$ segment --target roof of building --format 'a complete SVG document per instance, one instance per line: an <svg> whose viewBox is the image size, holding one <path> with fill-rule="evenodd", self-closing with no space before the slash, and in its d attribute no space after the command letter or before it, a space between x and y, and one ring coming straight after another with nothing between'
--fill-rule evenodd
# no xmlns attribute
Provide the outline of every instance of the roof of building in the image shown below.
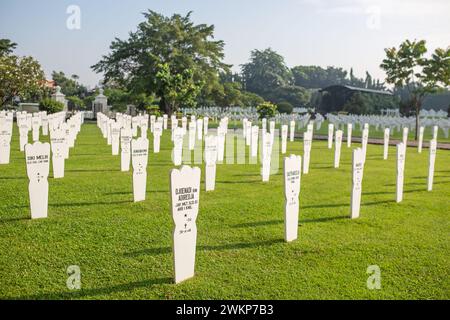
<svg viewBox="0 0 450 320"><path fill-rule="evenodd" d="M321 89L320 92L326 91L330 91L338 89L342 90L342 89L350 91L355 91L371 93L375 94L392 95L393 95L393 93L389 91L378 90L363 88L355 87L347 85L333 85Z"/></svg>

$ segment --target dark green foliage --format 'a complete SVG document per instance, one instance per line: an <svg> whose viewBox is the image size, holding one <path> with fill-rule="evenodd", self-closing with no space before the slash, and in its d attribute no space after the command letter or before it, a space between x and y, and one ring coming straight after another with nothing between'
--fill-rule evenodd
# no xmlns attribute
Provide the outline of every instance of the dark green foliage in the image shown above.
<svg viewBox="0 0 450 320"><path fill-rule="evenodd" d="M170 113L180 105L180 101L174 98L174 87L178 85L189 87L182 89L194 95L195 93L207 100L213 89L219 82L219 71L228 69L228 65L222 63L224 42L212 40L214 36L214 26L203 24L195 25L191 20L191 12L184 16L177 14L167 17L150 10L144 14L145 21L139 24L136 32L131 32L127 40L116 39L110 46L111 52L91 68L98 72L104 72L106 81L113 80L133 94L155 95L160 98L160 106L165 112ZM157 76L161 69L161 65L167 65L170 71L170 78L168 74ZM192 74L187 77L184 73L187 69ZM188 102L192 104L191 97ZM192 86L194 82L196 89Z"/></svg>
<svg viewBox="0 0 450 320"><path fill-rule="evenodd" d="M277 103L277 109L279 113L282 113L291 114L293 110L293 108L292 104L286 101L282 101L282 102Z"/></svg>
<svg viewBox="0 0 450 320"><path fill-rule="evenodd" d="M87 95L87 88L77 82L78 76L74 75L70 78L66 77L65 73L61 71L59 72L53 71L52 75L52 79L55 81L56 85L61 87L61 92L67 96L76 96L82 99Z"/></svg>
<svg viewBox="0 0 450 320"><path fill-rule="evenodd" d="M0 39L0 56L7 55L11 54L16 47L17 47L17 43L15 43L8 39Z"/></svg>
<svg viewBox="0 0 450 320"><path fill-rule="evenodd" d="M347 72L341 68L329 67L325 69L319 66L297 66L291 69L293 74L294 80L295 85L300 86L306 88L323 88L327 86L339 84L347 84Z"/></svg>
<svg viewBox="0 0 450 320"><path fill-rule="evenodd" d="M309 102L311 98L310 91L302 87L292 85L288 86L281 86L266 94L265 97L268 100L274 103L285 101L289 102L291 104L295 107L302 107L306 106Z"/></svg>
<svg viewBox="0 0 450 320"><path fill-rule="evenodd" d="M262 51L258 50L253 50L251 53L251 57L249 62L242 65L242 76L246 91L247 90L253 92L265 98L267 94L280 87L292 84L292 73L286 65L283 57L271 49L269 48Z"/></svg>
<svg viewBox="0 0 450 320"><path fill-rule="evenodd" d="M70 96L65 98L68 100L68 109L71 110L82 110L86 109L86 107L83 100L76 96Z"/></svg>
<svg viewBox="0 0 450 320"><path fill-rule="evenodd" d="M64 110L64 104L58 101L56 101L50 98L46 98L42 100L41 100L39 104L39 110L43 111L47 111L48 114L56 113Z"/></svg>
<svg viewBox="0 0 450 320"><path fill-rule="evenodd" d="M259 105L258 104L257 110L260 119L267 118L267 119L271 118L276 114L277 110L277 106L269 102L265 102Z"/></svg>

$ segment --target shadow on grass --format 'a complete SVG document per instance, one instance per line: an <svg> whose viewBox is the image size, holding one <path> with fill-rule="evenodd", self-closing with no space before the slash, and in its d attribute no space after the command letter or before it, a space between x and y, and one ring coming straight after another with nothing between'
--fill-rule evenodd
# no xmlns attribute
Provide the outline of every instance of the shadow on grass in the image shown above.
<svg viewBox="0 0 450 320"><path fill-rule="evenodd" d="M74 172L78 173L89 172L120 172L120 170L111 169L107 170L109 169L69 169L71 170L66 170L66 172Z"/></svg>
<svg viewBox="0 0 450 320"><path fill-rule="evenodd" d="M284 239L274 239L265 241L253 242L233 243L217 245L198 245L197 248L198 251L219 251L234 250L254 248L269 246L280 243L284 243ZM172 253L172 247L158 247L156 248L150 248L142 250L124 253L124 257L137 257L143 255L155 255L168 254Z"/></svg>
<svg viewBox="0 0 450 320"><path fill-rule="evenodd" d="M133 191L120 191L116 192L104 193L104 195L133 195ZM169 190L147 190L146 193L169 193Z"/></svg>
<svg viewBox="0 0 450 320"><path fill-rule="evenodd" d="M132 203L134 202L130 199L131 200L111 201L107 201L87 202L83 202L75 203L77 202L69 203L63 203L53 204L49 204L49 207L68 207L85 206L104 205L119 204L128 203Z"/></svg>
<svg viewBox="0 0 450 320"><path fill-rule="evenodd" d="M311 205L305 206L301 206L300 204L300 210L305 209L323 208L331 208L346 207L350 205L349 201L348 203L329 204L327 204Z"/></svg>
<svg viewBox="0 0 450 320"><path fill-rule="evenodd" d="M22 221L31 220L31 216L27 215L28 216L20 217L4 217L6 218L0 217L0 223L13 222L18 221ZM26 207L28 207L27 205Z"/></svg>
<svg viewBox="0 0 450 320"><path fill-rule="evenodd" d="M13 177L0 177L0 180L26 180L24 179L28 180L28 178L24 176L17 176Z"/></svg>
<svg viewBox="0 0 450 320"><path fill-rule="evenodd" d="M269 225L284 224L284 220L270 220L266 221L261 221L257 222L243 223L230 226L233 228L248 228L264 226ZM348 218L348 215L344 216L324 217L319 218L303 219L302 219L300 215L299 224L303 223L325 222L330 221L339 220Z"/></svg>
<svg viewBox="0 0 450 320"><path fill-rule="evenodd" d="M130 291L135 289L142 288L149 288L155 285L168 284L173 283L173 279L168 277L163 278L159 278L128 283L118 285L109 287L99 288L86 289L82 289L78 291L67 291L63 292L47 293L25 296L13 297L9 297L5 299L12 300L42 300L75 299L82 299L90 296L105 295L118 292Z"/></svg>
<svg viewBox="0 0 450 320"><path fill-rule="evenodd" d="M263 182L260 180L237 180L233 181L216 181L216 183L229 184L244 184L248 183Z"/></svg>
<svg viewBox="0 0 450 320"><path fill-rule="evenodd" d="M318 166L314 167L314 166L309 169L311 170L316 170L327 169L331 169L335 167L331 166Z"/></svg>
<svg viewBox="0 0 450 320"><path fill-rule="evenodd" d="M363 192L362 195L377 195L390 194L394 194L397 192L394 190L390 192L386 191L376 192ZM426 191L426 189L416 189L412 190L404 190L403 193L410 193ZM416 184L419 185L423 185L425 184ZM407 184L410 185L412 184ZM396 185L391 185L394 186ZM424 185L426 186L426 184Z"/></svg>

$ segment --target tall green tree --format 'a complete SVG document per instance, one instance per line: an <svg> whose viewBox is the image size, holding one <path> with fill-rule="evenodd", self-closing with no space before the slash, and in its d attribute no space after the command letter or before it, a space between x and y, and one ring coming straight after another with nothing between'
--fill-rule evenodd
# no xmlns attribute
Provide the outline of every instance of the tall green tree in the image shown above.
<svg viewBox="0 0 450 320"><path fill-rule="evenodd" d="M272 49L269 48L264 50L255 50L251 51L251 56L249 62L241 66L242 76L245 90L255 93L263 97L279 87L287 86L292 84L293 80L292 74L290 70L286 65L283 57Z"/></svg>
<svg viewBox="0 0 450 320"><path fill-rule="evenodd" d="M87 88L79 83L78 82L78 76L73 74L70 78L66 76L64 72L60 71L52 71L52 78L57 85L61 87L61 91L67 96L76 96L82 99L87 95Z"/></svg>
<svg viewBox="0 0 450 320"><path fill-rule="evenodd" d="M172 72L168 63L158 65L158 71L156 74L156 82L157 86L156 91L159 96L164 97L164 103L165 111L170 114L175 110L177 110L182 104L188 107L192 107L196 105L196 99L203 85L202 81L195 81L193 76L194 72L190 69L186 69L179 73Z"/></svg>
<svg viewBox="0 0 450 320"><path fill-rule="evenodd" d="M17 44L8 39L0 39L0 56L10 55L17 46Z"/></svg>
<svg viewBox="0 0 450 320"><path fill-rule="evenodd" d="M385 49L386 57L380 66L386 73L386 82L392 84L397 88L404 88L408 91L407 101L402 101L403 104L409 104L415 113L416 119L416 127L415 138L418 139L419 118L420 112L424 98L428 95L436 92L450 85L450 46L445 49L437 48L430 58L424 57L427 51L425 40L415 41L407 40L400 44L399 48L389 48Z"/></svg>
<svg viewBox="0 0 450 320"><path fill-rule="evenodd" d="M30 96L38 94L38 92L42 90L45 79L44 73L38 61L37 61L31 57L21 57L13 55L0 56L0 108L6 104L11 102L13 98L18 97L25 99Z"/></svg>
<svg viewBox="0 0 450 320"><path fill-rule="evenodd" d="M347 84L348 80L346 79L347 75L347 72L341 68L329 67L325 69L319 66L297 66L291 69L293 74L294 80L295 85L310 89L317 88L322 88L333 85L343 85Z"/></svg>
<svg viewBox="0 0 450 320"><path fill-rule="evenodd" d="M145 21L139 24L136 32L130 32L128 40L115 39L110 46L111 52L92 67L96 72L103 72L106 81L113 80L117 82L132 93L137 94L144 93L149 95L156 94L160 99L160 108L169 113L176 110L182 101L174 99L172 90L174 82L183 79L180 83L190 86L194 83L201 86L199 90L185 89L191 93L197 93L205 99L212 94L213 90L219 83L219 72L227 69L230 67L222 62L224 55L223 50L224 42L214 40L214 25L194 24L191 20L191 12L184 16L177 14L167 17L150 10L144 13ZM170 77L169 81L164 80L163 74L157 75L162 66L167 66L170 71ZM192 82L187 81L185 72L187 69L192 75Z"/></svg>

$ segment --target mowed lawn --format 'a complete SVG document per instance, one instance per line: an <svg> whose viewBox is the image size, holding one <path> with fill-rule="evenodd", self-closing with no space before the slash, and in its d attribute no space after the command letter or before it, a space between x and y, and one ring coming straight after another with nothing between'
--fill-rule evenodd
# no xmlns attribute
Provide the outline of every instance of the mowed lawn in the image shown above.
<svg viewBox="0 0 450 320"><path fill-rule="evenodd" d="M14 126L10 165L0 165L0 298L5 299L450 299L450 201L450 151L437 150L434 190L427 193L428 148L419 155L414 147L407 149L403 203L395 203L396 164L394 147L389 148L389 160L382 160L382 146L369 145L363 183L361 218L353 220L348 219L351 187L351 150L343 143L340 169L333 169L334 150L327 149L325 141L313 141L310 173L302 176L300 200L300 224L298 241L284 243L284 206L282 160L280 156L280 171L270 177L270 183L261 182L259 165L217 165L216 191L205 193L203 183L204 171L202 166L202 189L200 195L200 209L197 221L198 231L196 274L194 278L177 285L173 284L172 227L169 192L169 173L172 168L170 130L163 133L160 154L149 154L147 190L147 201L133 204L131 172L120 172L120 156L111 156L111 150L95 124L84 124L66 163L65 178L56 180L49 176L49 218L30 221L27 178L24 156L18 149L18 128ZM82 290L72 291L66 287L67 269L71 264L81 267ZM381 290L367 289L367 267L376 264L381 268ZM302 141L288 142L288 153L302 154Z"/></svg>

